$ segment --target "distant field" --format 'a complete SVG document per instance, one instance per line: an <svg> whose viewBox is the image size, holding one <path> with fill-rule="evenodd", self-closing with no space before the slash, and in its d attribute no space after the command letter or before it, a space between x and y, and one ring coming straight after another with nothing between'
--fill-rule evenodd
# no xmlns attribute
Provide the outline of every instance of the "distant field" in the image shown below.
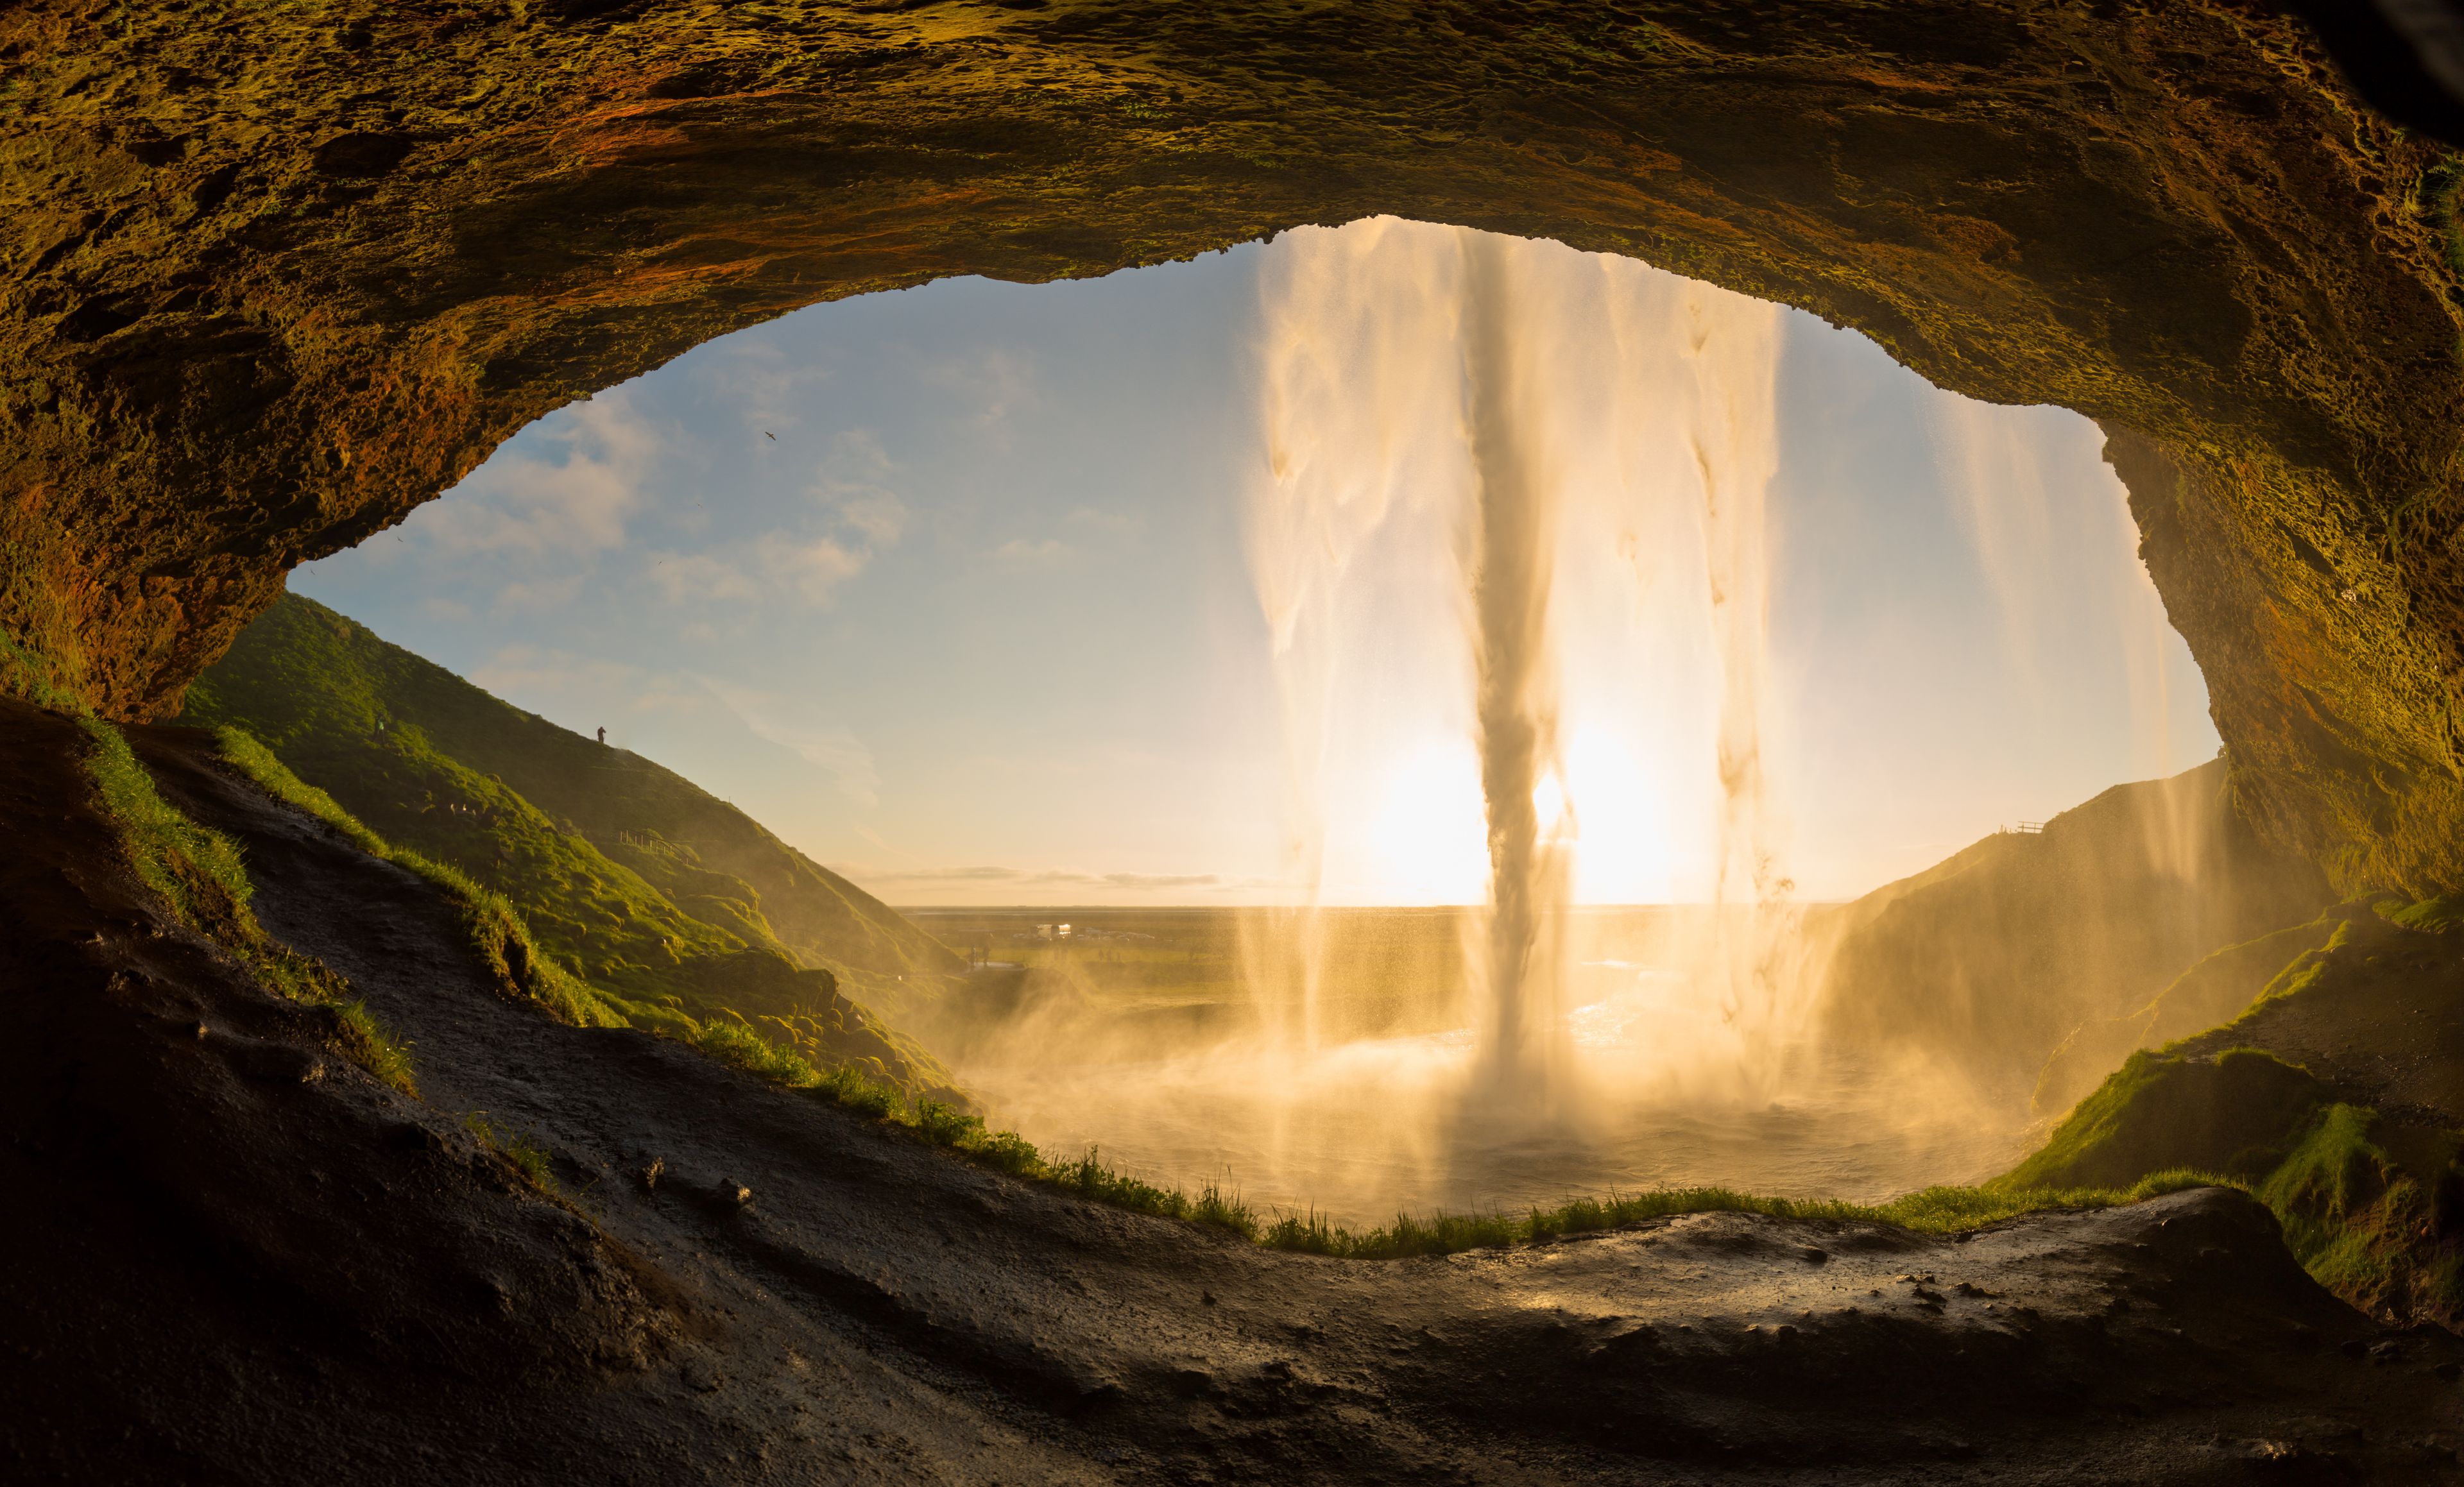
<svg viewBox="0 0 2464 1487"><path fill-rule="evenodd" d="M1467 993L1463 938L1467 914L1456 908L1324 910L1313 916L1279 909L1072 908L905 910L927 930L962 956L1023 968L1023 997L1031 1002L1068 1001L1119 1032L1150 1027L1157 1036L1231 1034L1251 1025L1273 1027L1305 1015L1306 990L1314 967L1321 1033L1347 1038L1429 1030L1461 1020Z"/></svg>
<svg viewBox="0 0 2464 1487"><path fill-rule="evenodd" d="M1308 1015L1322 1039L1413 1035L1460 1026L1468 1015L1470 937L1479 929L1477 911L1458 908L913 908L900 910L953 951L977 962L1023 968L1022 998L1032 1003L1066 998L1095 1017L1124 1026L1153 1020L1206 1034L1236 1032L1252 1023L1272 1029ZM1661 951L1673 927L1703 910L1645 906L1581 908L1570 915L1569 961L1646 961Z"/></svg>

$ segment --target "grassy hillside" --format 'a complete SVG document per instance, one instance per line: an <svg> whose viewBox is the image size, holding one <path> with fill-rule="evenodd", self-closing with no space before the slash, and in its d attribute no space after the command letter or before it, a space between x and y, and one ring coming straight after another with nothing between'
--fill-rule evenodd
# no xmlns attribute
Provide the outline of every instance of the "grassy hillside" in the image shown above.
<svg viewBox="0 0 2464 1487"><path fill-rule="evenodd" d="M549 960L622 1004L671 1006L700 1017L724 1010L836 1032L837 1040L871 1048L895 1077L904 1063L932 1084L947 1083L935 1061L867 1011L932 998L964 966L956 955L879 902L786 845L742 813L651 761L574 733L519 710L312 601L287 595L191 688L181 722L241 729L263 743L287 768L385 840L457 869L513 902Z"/></svg>
<svg viewBox="0 0 2464 1487"><path fill-rule="evenodd" d="M2323 874L2308 861L2266 848L2233 810L2221 758L2170 778L2115 787L2047 822L2040 834L1991 836L1917 876L1890 885L1837 912L1823 1014L1831 1033L1871 1044L1924 1050L2015 1100L2030 1096L2049 1060L2082 1026L2138 1015L2205 956L2315 919L2334 900ZM2090 1086L2137 1042L2135 1036L2092 1061L2083 1082ZM2247 995L2189 1024L2191 1031L2237 1009ZM2073 1099L2084 1090L2063 1080L2063 1092Z"/></svg>

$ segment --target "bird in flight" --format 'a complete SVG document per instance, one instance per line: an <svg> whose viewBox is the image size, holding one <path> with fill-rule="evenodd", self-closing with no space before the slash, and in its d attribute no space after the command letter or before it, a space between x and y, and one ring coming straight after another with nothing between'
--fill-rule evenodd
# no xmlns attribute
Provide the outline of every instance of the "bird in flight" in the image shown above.
<svg viewBox="0 0 2464 1487"><path fill-rule="evenodd" d="M776 434L764 429L765 437L775 443L775 435Z"/></svg>

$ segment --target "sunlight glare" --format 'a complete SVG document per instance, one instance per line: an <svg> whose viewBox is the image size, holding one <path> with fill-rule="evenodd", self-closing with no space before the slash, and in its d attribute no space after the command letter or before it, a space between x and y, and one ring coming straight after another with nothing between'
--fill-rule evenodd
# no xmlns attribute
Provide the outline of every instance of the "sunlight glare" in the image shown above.
<svg viewBox="0 0 2464 1487"><path fill-rule="evenodd" d="M1385 777L1374 817L1364 824L1359 875L1332 874L1350 901L1367 904L1419 905L1477 904L1483 899L1487 862L1478 759L1469 738L1434 736L1402 754L1400 763ZM1340 840L1330 843L1331 852L1341 850Z"/></svg>

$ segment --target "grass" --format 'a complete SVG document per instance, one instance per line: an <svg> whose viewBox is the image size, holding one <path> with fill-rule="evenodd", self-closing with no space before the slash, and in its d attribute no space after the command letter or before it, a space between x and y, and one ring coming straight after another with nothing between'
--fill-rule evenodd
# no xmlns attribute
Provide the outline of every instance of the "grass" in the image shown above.
<svg viewBox="0 0 2464 1487"><path fill-rule="evenodd" d="M832 970L877 994L960 970L959 960L871 897L796 853L741 813L650 761L533 716L309 600L285 594L189 689L183 722L237 725L388 840L454 865L512 895L541 946L593 984L630 998L698 997L694 960L753 947Z"/></svg>
<svg viewBox="0 0 2464 1487"><path fill-rule="evenodd" d="M706 1019L694 1019L673 1003L649 1004L625 1000L587 985L539 951L520 913L510 901L453 867L390 842L332 798L328 793L301 780L258 740L239 727L225 724L213 730L219 755L273 797L322 820L363 850L419 874L456 905L474 951L506 992L530 998L559 1019L577 1026L635 1026L687 1042L705 1054L789 1087L812 1090L843 1105L883 1119L913 1120L914 1110L950 1110L931 1100L917 1102L890 1080L877 1060L820 1066L794 1046L799 1030L786 1019L763 1017L779 1027L787 1041L773 1040L732 1008L708 1009Z"/></svg>
<svg viewBox="0 0 2464 1487"><path fill-rule="evenodd" d="M322 963L279 945L264 932L249 905L254 891L236 842L191 820L163 798L119 730L107 721L86 715L79 720L94 746L86 760L99 808L116 829L139 880L161 899L180 922L221 947L270 989L294 1001L329 1009L334 1017L331 1039L344 1056L407 1097L418 1095L413 1066L407 1048L384 1031L363 1003L349 998L347 983Z"/></svg>
<svg viewBox="0 0 2464 1487"><path fill-rule="evenodd" d="M507 992L537 1001L561 1020L580 1026L629 1026L634 1019L540 951L519 911L502 895L483 886L457 868L391 843L336 802L328 793L303 782L257 739L237 726L224 725L213 730L219 755L272 796L321 820L371 855L407 868L440 889L461 913L465 931L481 961Z"/></svg>
<svg viewBox="0 0 2464 1487"><path fill-rule="evenodd" d="M89 715L79 720L94 747L87 765L101 803L121 833L141 879L192 925L206 915L245 908L253 893L237 846L228 839L191 821L161 798L120 730L103 720Z"/></svg>
<svg viewBox="0 0 2464 1487"><path fill-rule="evenodd" d="M1980 1188L1933 1187L1881 1205L1764 1197L1714 1187L1587 1198L1523 1213L1398 1214L1391 1224L1357 1234L1313 1214L1265 1218L1216 1183L1194 1194L1120 1171L1091 1148L1081 1157L1055 1159L1012 1131L991 1132L980 1118L935 1100L912 1096L851 1063L824 1069L732 1012L688 1027L686 1040L705 1054L770 1081L914 1132L918 1138L997 1170L1124 1210L1189 1222L1278 1250L1362 1259L1400 1258L1541 1241L1689 1213L1719 1212L1878 1222L1928 1233L1957 1232L2044 1210L2106 1207L2227 1180L2187 1170L2153 1173L2126 1187L2054 1187L2010 1182ZM127 839L142 876L186 915L208 897L244 914L250 886L235 844L182 817L160 798L116 729L91 720L98 789ZM246 732L228 726L216 731L221 754L273 795L324 820L363 849L418 872L462 905L477 949L509 982L526 991L545 967L513 908L451 868L394 847L315 787L304 784ZM324 995L364 1047L354 1054L372 1073L410 1091L408 1056L378 1029L362 1005ZM465 1124L543 1192L558 1193L546 1152L473 1113ZM260 953L279 951L254 930ZM556 1000L529 992L555 1012Z"/></svg>
<svg viewBox="0 0 2464 1487"><path fill-rule="evenodd" d="M2325 1088L2305 1071L2258 1049L2233 1049L2209 1061L2163 1051L2137 1050L2057 1126L2042 1148L1991 1186L2013 1192L2124 1186L2150 1171L2183 1167L2255 1176L2281 1157L2280 1147L2306 1114L2325 1099Z"/></svg>
<svg viewBox="0 0 2464 1487"><path fill-rule="evenodd" d="M927 1049L873 1015L871 1008L935 1001L961 962L893 912L790 849L739 812L649 761L532 716L310 601L285 595L189 690L181 721L217 730L227 758L276 796L324 818L364 848L427 877L462 908L470 939L501 986L581 1026L630 1025L693 1039L701 1020L745 1015L806 1018L807 1055L824 1063L869 1058L912 1094L949 1089L952 1076Z"/></svg>
<svg viewBox="0 0 2464 1487"><path fill-rule="evenodd" d="M1760 1196L1713 1186L1578 1198L1554 1208L1531 1207L1519 1215L1507 1213L1418 1215L1403 1213L1386 1227L1356 1233L1315 1214L1283 1214L1258 1232L1257 1240L1269 1248L1354 1258L1392 1259L1546 1241L1684 1214L1718 1212L1754 1214L1779 1217L1873 1222L1932 1234L1966 1232L2028 1214L2118 1206L2196 1187L2239 1185L2209 1173L2168 1170L2122 1189L2009 1189L1936 1186L1878 1205Z"/></svg>
<svg viewBox="0 0 2464 1487"><path fill-rule="evenodd" d="M500 1128L492 1123L486 1111L474 1111L464 1116L464 1125L484 1146L503 1156L531 1186L551 1196L562 1197L563 1193L551 1170L549 1154L518 1133Z"/></svg>

